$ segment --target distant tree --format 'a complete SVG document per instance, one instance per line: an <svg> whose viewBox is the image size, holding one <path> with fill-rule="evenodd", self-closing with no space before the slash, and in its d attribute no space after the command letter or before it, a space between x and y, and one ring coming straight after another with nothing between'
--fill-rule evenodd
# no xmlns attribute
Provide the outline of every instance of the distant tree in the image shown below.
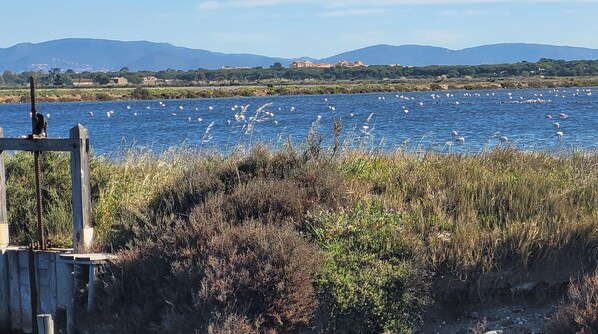
<svg viewBox="0 0 598 334"><path fill-rule="evenodd" d="M143 81L141 77L134 73L127 73L123 75L124 79L125 77L129 83L130 84L137 85L141 83Z"/></svg>
<svg viewBox="0 0 598 334"><path fill-rule="evenodd" d="M98 73L93 76L92 80L96 83L100 85L105 85L109 83L110 81L110 77L105 73Z"/></svg>
<svg viewBox="0 0 598 334"><path fill-rule="evenodd" d="M18 75L11 71L7 70L5 71L4 71L2 76L5 83L8 84L18 84L20 80Z"/></svg>
<svg viewBox="0 0 598 334"><path fill-rule="evenodd" d="M121 73L129 72L130 71L128 67L123 67L118 71Z"/></svg>
<svg viewBox="0 0 598 334"><path fill-rule="evenodd" d="M269 67L272 69L282 69L283 67L283 66L280 62L276 62Z"/></svg>

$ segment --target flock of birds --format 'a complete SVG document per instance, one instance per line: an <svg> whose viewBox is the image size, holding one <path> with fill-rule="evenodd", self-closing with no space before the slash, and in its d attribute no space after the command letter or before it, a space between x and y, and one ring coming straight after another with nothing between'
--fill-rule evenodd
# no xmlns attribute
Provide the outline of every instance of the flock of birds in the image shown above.
<svg viewBox="0 0 598 334"><path fill-rule="evenodd" d="M228 126L240 125L251 128L257 123L262 123L270 121L277 127L279 120L275 118L275 113L266 109L271 103L261 107L254 111L249 111L250 104L242 105L235 104L229 107L230 114L222 104L215 105L206 105L199 107L188 107L188 102L181 104L181 100L177 100L175 107L167 108L167 102L157 101L158 110L163 109L172 116L175 117L186 111L196 111L190 117L188 112L184 114L188 123L203 122L205 116L201 116L206 110L211 111L219 110L227 116L222 117ZM412 108L420 108L429 103L448 103L456 105L467 103L467 98L474 97L494 97L501 92L492 91L484 92L464 92L450 91L445 93L432 92L427 98L417 101L413 94L396 94L393 99L391 94L372 96L379 101L392 100L396 102L393 106L396 111L409 114ZM506 92L506 99L501 95L498 103L547 103L553 101L547 96L563 98L570 96L569 92L555 89L534 94L533 98L525 98L521 96L516 96L511 92ZM545 118L552 121L552 125L555 129L554 135L557 140L562 140L565 135L562 126L563 120L569 117L565 112L557 114L546 114ZM144 112L155 112L156 106L152 104L148 104L143 111L138 105L129 105L125 107L127 112L135 117L140 115ZM374 112L369 113L360 129L361 133L372 136L374 128ZM450 133L450 142L461 144L466 143L466 136L458 129L452 129ZM327 111L333 113L337 112L338 106L332 104L327 97L321 97ZM357 114L357 110L346 110L348 106L344 105L337 115L353 117ZM278 107L278 113L295 112L299 109L294 106ZM497 131L494 136L502 143L510 143L510 138ZM573 95L579 96L583 95L592 96L591 89L577 89ZM115 116L115 110L109 110L104 113L107 118ZM316 116L316 121L322 120L322 114ZM88 115L94 118L94 112L89 110ZM459 94L463 95L463 100L459 101ZM336 96L329 99L338 99Z"/></svg>

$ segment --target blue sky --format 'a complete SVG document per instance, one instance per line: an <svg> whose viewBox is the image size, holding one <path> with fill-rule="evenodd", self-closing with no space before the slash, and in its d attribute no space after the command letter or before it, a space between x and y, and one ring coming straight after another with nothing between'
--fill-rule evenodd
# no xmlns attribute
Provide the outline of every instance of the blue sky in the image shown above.
<svg viewBox="0 0 598 334"><path fill-rule="evenodd" d="M4 15L0 21L0 48L6 48L22 42L36 43L60 38L83 37L122 40L144 40L169 43L180 46L227 53L250 53L276 57L297 57L306 56L321 58L376 44L402 45L407 44L428 45L459 49L487 44L510 42L538 43L598 48L598 0L539 0L517 1L485 0L295 0L169 0L2 0L0 7Z"/></svg>

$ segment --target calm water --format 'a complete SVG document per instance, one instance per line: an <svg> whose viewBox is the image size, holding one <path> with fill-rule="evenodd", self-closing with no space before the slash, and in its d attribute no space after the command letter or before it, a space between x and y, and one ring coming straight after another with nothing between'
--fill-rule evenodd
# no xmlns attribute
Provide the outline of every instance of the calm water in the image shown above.
<svg viewBox="0 0 598 334"><path fill-rule="evenodd" d="M48 116L50 138L68 137L69 129L79 122L89 129L92 149L97 153L112 155L132 146L145 146L157 152L173 146L187 145L228 152L238 145L249 146L261 141L279 147L290 139L296 144L302 143L312 128L318 128L327 146L332 140L332 126L335 120L341 120L343 125L341 136L347 147L418 150L431 149L442 152L455 152L476 153L485 148L492 148L498 145L510 145L523 150L551 151L564 148L578 148L593 149L598 147L598 91L595 95L590 88L428 92L245 98L66 103L38 104L38 111ZM31 132L28 104L16 105L0 105L0 126L4 129L5 137L18 137ZM271 103L254 117L259 107ZM460 131L458 136L450 135L453 130ZM244 113L240 107L249 105ZM562 133L560 140L557 131Z"/></svg>

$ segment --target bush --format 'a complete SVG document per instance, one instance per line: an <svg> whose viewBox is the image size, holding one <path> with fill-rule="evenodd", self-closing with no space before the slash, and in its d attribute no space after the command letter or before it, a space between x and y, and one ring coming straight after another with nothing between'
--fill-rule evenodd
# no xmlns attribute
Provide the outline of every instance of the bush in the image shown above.
<svg viewBox="0 0 598 334"><path fill-rule="evenodd" d="M585 275L581 282L571 282L568 291L568 301L561 303L549 323L549 333L570 333L589 334L598 332L598 270L592 275Z"/></svg>
<svg viewBox="0 0 598 334"><path fill-rule="evenodd" d="M291 332L308 325L317 307L317 297L311 282L320 263L319 252L290 227L282 227L249 222L238 226L231 226L207 216L199 209L193 211L188 222L176 224L173 228L164 230L157 240L142 242L131 250L122 252L118 261L105 276L103 294L99 293L98 318L113 324L112 332L191 332L195 330L225 333L237 330L251 328L258 332ZM233 323L232 319L245 319L240 323ZM94 324L90 324L92 330L100 328Z"/></svg>
<svg viewBox="0 0 598 334"><path fill-rule="evenodd" d="M41 182L43 217L47 238L53 245L64 246L70 246L72 241L72 220L71 195L70 159L68 154L52 152L46 152L40 155L40 161L42 173ZM12 244L27 245L37 240L37 208L34 161L33 154L26 152L19 152L13 155L9 155L6 161L7 211Z"/></svg>
<svg viewBox="0 0 598 334"><path fill-rule="evenodd" d="M323 272L318 281L328 319L324 327L329 333L379 333L387 331L398 333L410 333L414 324L420 320L419 315L423 308L431 302L429 294L429 283L424 272L409 260L410 255L404 244L401 234L402 220L401 215L373 206L362 206L351 212L340 214L325 214L315 218L314 233L326 254Z"/></svg>

